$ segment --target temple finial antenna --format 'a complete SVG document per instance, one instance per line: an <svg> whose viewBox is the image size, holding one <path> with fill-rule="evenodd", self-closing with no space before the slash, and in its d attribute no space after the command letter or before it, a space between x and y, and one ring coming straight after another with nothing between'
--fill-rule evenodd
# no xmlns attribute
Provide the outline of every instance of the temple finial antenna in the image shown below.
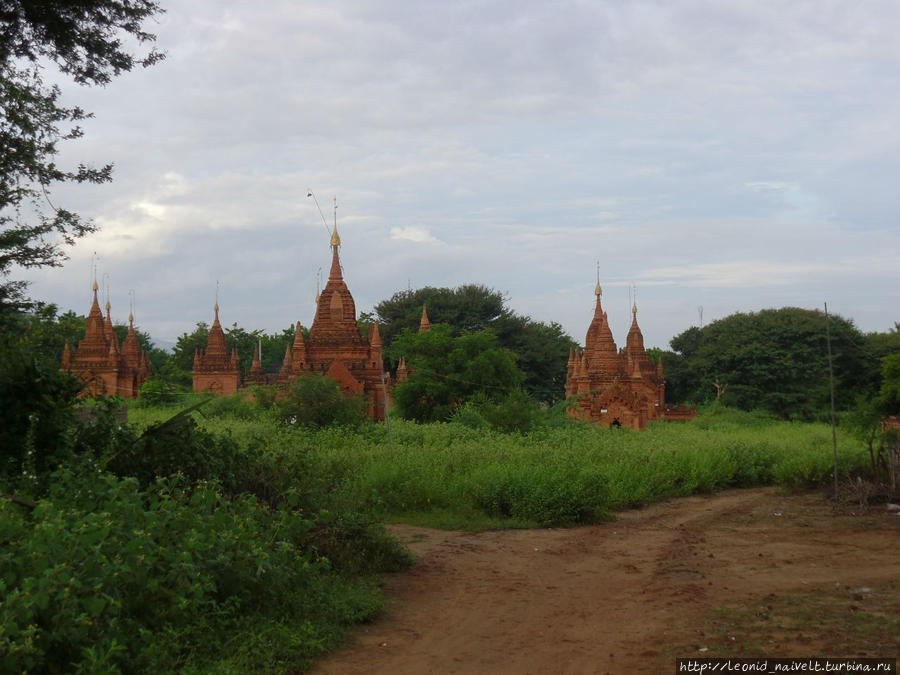
<svg viewBox="0 0 900 675"><path fill-rule="evenodd" d="M597 264L597 282L595 288L595 295L598 297L602 295L602 289L600 285L600 262L598 259Z"/></svg>
<svg viewBox="0 0 900 675"><path fill-rule="evenodd" d="M134 310L135 298L135 293L134 289L129 289L130 303L129 322L132 323L134 318L133 314Z"/></svg>
<svg viewBox="0 0 900 675"><path fill-rule="evenodd" d="M92 271L92 291L98 291L97 276L97 266L98 256L95 250L92 255L91 267Z"/></svg>
<svg viewBox="0 0 900 675"><path fill-rule="evenodd" d="M327 232L331 233L331 228L327 225L327 221L320 207L316 197L314 193L309 189L308 190L307 197L313 197L314 201L322 219L325 228Z"/></svg>
<svg viewBox="0 0 900 675"><path fill-rule="evenodd" d="M333 248L341 245L340 237L338 233L337 226L337 206L336 195L334 198L334 224L331 237L330 244Z"/></svg>
<svg viewBox="0 0 900 675"><path fill-rule="evenodd" d="M219 306L218 302L219 290L219 280L216 280L215 302L214 309L216 313L216 317L218 314Z"/></svg>
<svg viewBox="0 0 900 675"><path fill-rule="evenodd" d="M110 296L109 283L110 275L107 273L103 273L101 280L104 287L105 293L105 305L108 313L110 309Z"/></svg>

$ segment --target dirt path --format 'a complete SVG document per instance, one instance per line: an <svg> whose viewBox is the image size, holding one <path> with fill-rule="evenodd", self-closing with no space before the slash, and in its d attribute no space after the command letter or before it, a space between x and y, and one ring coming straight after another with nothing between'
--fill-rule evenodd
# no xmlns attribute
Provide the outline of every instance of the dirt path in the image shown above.
<svg viewBox="0 0 900 675"><path fill-rule="evenodd" d="M673 673L674 657L751 653L770 656L860 656L834 650L860 647L840 642L842 627L813 619L807 630L791 630L785 617L758 630L745 624L740 630L716 629L720 607L759 609L754 616L766 617L797 597L822 598L822 593L854 612L879 593L895 604L900 597L900 518L877 509L865 514L835 513L819 494L783 496L774 489L757 489L681 499L619 514L615 523L570 529L496 531L476 534L397 526L392 528L419 558L411 569L388 579L385 589L391 608L380 620L361 628L349 645L320 663L320 673ZM897 656L900 643L876 632L869 656Z"/></svg>

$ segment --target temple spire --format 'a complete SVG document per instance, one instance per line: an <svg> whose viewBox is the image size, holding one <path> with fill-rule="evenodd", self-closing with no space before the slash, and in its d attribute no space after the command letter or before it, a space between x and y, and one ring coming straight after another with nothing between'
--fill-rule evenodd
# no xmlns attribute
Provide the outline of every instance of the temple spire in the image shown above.
<svg viewBox="0 0 900 675"><path fill-rule="evenodd" d="M378 322L373 322L371 331L370 336L370 345L374 348L381 349L383 345L382 340L380 335L379 326Z"/></svg>
<svg viewBox="0 0 900 675"><path fill-rule="evenodd" d="M336 196L334 199L334 224L330 242L331 247L337 247L341 245L341 242L337 227L337 207Z"/></svg>
<svg viewBox="0 0 900 675"><path fill-rule="evenodd" d="M424 303L418 332L421 333L430 331L431 326L427 312L427 307Z"/></svg>

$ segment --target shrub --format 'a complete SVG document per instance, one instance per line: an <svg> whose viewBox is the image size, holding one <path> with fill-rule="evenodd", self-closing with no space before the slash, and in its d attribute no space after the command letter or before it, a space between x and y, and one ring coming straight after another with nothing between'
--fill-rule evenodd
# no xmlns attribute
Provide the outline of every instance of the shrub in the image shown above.
<svg viewBox="0 0 900 675"><path fill-rule="evenodd" d="M144 382L141 386L138 400L140 405L148 407L168 405L178 403L181 396L186 390L182 387L158 378L150 378Z"/></svg>
<svg viewBox="0 0 900 675"><path fill-rule="evenodd" d="M276 671L305 665L339 638L343 626L368 618L381 608L376 592L366 585L348 584L332 571L331 563L309 545L315 523L288 504L274 510L263 507L250 495L228 501L214 483L191 484L184 478L159 479L143 491L135 479L121 479L94 471L62 471L54 476L54 489L31 513L7 500L0 502L0 538L6 543L0 552L0 666L4 672L65 672L104 665L103 672L171 672L189 663L208 665L224 658L236 671L257 671L263 662ZM368 546L370 552L390 551L381 560L396 567L395 553L379 545ZM232 642L246 643L236 656L224 646ZM354 571L370 574L376 566L358 564ZM359 523L359 532L369 534L366 523ZM281 638L272 645L262 635Z"/></svg>
<svg viewBox="0 0 900 675"><path fill-rule="evenodd" d="M71 447L69 431L74 422L73 405L83 384L77 379L40 360L26 349L16 346L0 345L0 446L3 450L0 459L0 479L10 490L17 489L37 494L44 477L70 455Z"/></svg>
<svg viewBox="0 0 900 675"><path fill-rule="evenodd" d="M324 376L315 374L308 374L297 378L278 406L278 414L284 422L305 427L319 428L331 426L342 426L359 427L367 420L365 399L361 396L350 396L342 394L336 381Z"/></svg>

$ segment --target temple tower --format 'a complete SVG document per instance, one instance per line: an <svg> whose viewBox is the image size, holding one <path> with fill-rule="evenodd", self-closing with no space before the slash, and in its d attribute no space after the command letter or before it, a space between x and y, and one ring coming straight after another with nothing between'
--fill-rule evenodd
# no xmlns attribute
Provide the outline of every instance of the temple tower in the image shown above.
<svg viewBox="0 0 900 675"><path fill-rule="evenodd" d="M593 317L587 331L584 351L571 350L567 366L566 397L578 399L572 416L608 427L617 426L643 430L649 421L657 419L689 419L696 415L696 409L667 409L665 402L665 382L661 360L655 367L651 362L644 346L643 336L638 324L636 301L632 306L632 321L623 351L618 350L607 317L601 303L602 291L598 280L595 290L596 299Z"/></svg>
<svg viewBox="0 0 900 675"><path fill-rule="evenodd" d="M236 393L240 385L240 368L239 359L236 349L229 354L226 345L225 336L219 320L219 306L217 300L214 306L214 321L210 329L206 349L195 351L193 370L193 390L197 392L209 392L222 395L230 395Z"/></svg>
<svg viewBox="0 0 900 675"><path fill-rule="evenodd" d="M332 260L327 283L318 295L315 316L306 340L298 321L294 344L288 349L278 380L286 384L304 373L319 373L336 380L345 395L360 395L366 398L368 415L376 421L385 419L385 385L382 378L383 361L382 342L377 323L371 326L368 338L361 336L358 326L354 300L344 280L340 259L341 238L338 232L335 207L335 219L330 241Z"/></svg>
<svg viewBox="0 0 900 675"><path fill-rule="evenodd" d="M92 286L93 297L87 320L85 335L73 351L67 342L63 352L61 369L79 376L86 383L79 397L112 396L116 395L126 398L137 398L141 385L150 377L149 358L141 349L133 325L133 310L129 315L129 330L120 350L111 317L111 305L107 297L105 319L100 308L97 295L98 287L95 279Z"/></svg>

